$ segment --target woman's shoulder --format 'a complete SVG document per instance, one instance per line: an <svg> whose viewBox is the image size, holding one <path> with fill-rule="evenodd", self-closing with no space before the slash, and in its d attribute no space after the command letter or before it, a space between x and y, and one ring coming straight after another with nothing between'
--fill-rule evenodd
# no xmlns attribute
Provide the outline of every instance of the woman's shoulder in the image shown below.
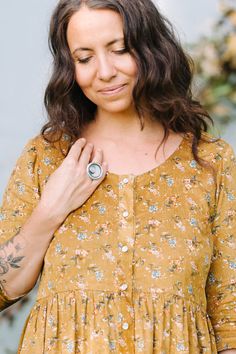
<svg viewBox="0 0 236 354"><path fill-rule="evenodd" d="M204 155L205 159L208 156L209 159L215 160L219 160L224 159L233 155L234 155L234 150L232 146L227 141L220 137L216 137L209 133L205 132L203 132L200 140L198 149L200 155Z"/></svg>
<svg viewBox="0 0 236 354"><path fill-rule="evenodd" d="M199 157L208 162L213 166L215 166L217 170L219 169L221 170L226 168L226 166L230 167L230 165L236 166L236 162L235 153L233 147L227 141L220 137L216 137L209 133L203 132L198 148Z"/></svg>
<svg viewBox="0 0 236 354"><path fill-rule="evenodd" d="M66 154L70 145L70 139L68 135L64 134L62 134L62 136L57 139L52 139L51 135L46 135L44 136L40 133L30 138L26 143L24 147L24 152L29 152L29 151L33 152L37 155L45 155L45 154L53 156L61 157L65 157Z"/></svg>

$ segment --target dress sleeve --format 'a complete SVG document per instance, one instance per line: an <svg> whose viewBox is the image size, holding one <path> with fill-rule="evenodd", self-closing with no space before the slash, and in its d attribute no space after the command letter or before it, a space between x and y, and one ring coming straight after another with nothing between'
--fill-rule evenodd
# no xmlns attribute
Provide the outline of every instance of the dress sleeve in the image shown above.
<svg viewBox="0 0 236 354"><path fill-rule="evenodd" d="M235 155L231 147L226 143L222 148L222 152L217 155L217 160L220 160L220 168L217 173L216 209L213 224L212 231L213 243L214 247L212 261L210 271L208 275L206 290L208 309L208 314L211 320L214 330L216 338L217 350L236 349L236 162Z"/></svg>
<svg viewBox="0 0 236 354"><path fill-rule="evenodd" d="M17 234L30 215L37 204L40 197L40 190L38 180L39 169L38 166L38 155L37 138L32 138L25 146L12 172L3 196L2 204L0 208L0 312L23 297L25 295L13 299L9 298L4 288L4 283L1 278L9 264L4 261L4 249L2 245L10 240L13 236Z"/></svg>

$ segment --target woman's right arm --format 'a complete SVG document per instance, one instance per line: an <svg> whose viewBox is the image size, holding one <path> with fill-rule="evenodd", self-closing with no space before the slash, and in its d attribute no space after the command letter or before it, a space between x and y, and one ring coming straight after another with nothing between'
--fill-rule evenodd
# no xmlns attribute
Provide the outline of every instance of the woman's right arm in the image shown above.
<svg viewBox="0 0 236 354"><path fill-rule="evenodd" d="M0 224L0 287L5 298L10 301L21 297L31 290L35 284L41 271L45 254L47 250L55 232L71 212L78 208L88 199L104 178L106 174L107 165L102 162L102 151L96 151L94 155L94 160L102 164L104 171L103 176L98 180L91 180L86 173L87 164L90 163L93 146L85 143L87 142L79 138L71 148L69 153L58 168L53 172L45 185L41 196L36 206L29 213L30 207L27 206L33 201L25 199L18 202L18 210L10 210L8 213L10 220L13 214L17 214L25 208L29 214L25 221L20 227L19 231L10 237L3 234L7 232L8 226L12 221L5 220L5 226ZM10 195L14 185L20 186L24 183L19 181L21 166L17 166L18 177L16 177L14 172L10 181L8 190ZM29 194L28 199L33 199L32 195L32 191L36 189L35 185L30 186L28 181L27 187L23 189ZM7 191L4 199L6 204L14 199L9 197ZM5 238L5 242L1 242L1 238ZM28 167L30 162L25 163Z"/></svg>
<svg viewBox="0 0 236 354"><path fill-rule="evenodd" d="M2 291L6 298L11 299L19 298L29 292L34 287L39 275L43 264L44 256L46 252L55 231L61 225L51 217L45 208L43 209L39 203L27 221L21 229L22 230L0 246L0 262L1 268L0 281Z"/></svg>

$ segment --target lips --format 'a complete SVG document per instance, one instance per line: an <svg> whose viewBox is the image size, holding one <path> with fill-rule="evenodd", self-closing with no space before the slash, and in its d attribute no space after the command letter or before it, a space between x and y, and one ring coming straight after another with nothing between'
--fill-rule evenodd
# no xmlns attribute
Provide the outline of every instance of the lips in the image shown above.
<svg viewBox="0 0 236 354"><path fill-rule="evenodd" d="M101 90L99 90L99 92L104 93L111 93L116 91L124 87L126 84L120 84L122 85L118 85L105 88Z"/></svg>

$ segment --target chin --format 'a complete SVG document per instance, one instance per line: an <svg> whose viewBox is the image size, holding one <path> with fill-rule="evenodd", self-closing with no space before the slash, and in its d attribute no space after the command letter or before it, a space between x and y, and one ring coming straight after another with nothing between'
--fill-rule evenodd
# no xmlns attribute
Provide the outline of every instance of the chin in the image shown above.
<svg viewBox="0 0 236 354"><path fill-rule="evenodd" d="M118 113L127 112L131 110L133 111L134 107L130 102L125 104L123 103L118 102L115 102L104 105L98 105L98 107L102 110L106 111L107 112L114 113Z"/></svg>

